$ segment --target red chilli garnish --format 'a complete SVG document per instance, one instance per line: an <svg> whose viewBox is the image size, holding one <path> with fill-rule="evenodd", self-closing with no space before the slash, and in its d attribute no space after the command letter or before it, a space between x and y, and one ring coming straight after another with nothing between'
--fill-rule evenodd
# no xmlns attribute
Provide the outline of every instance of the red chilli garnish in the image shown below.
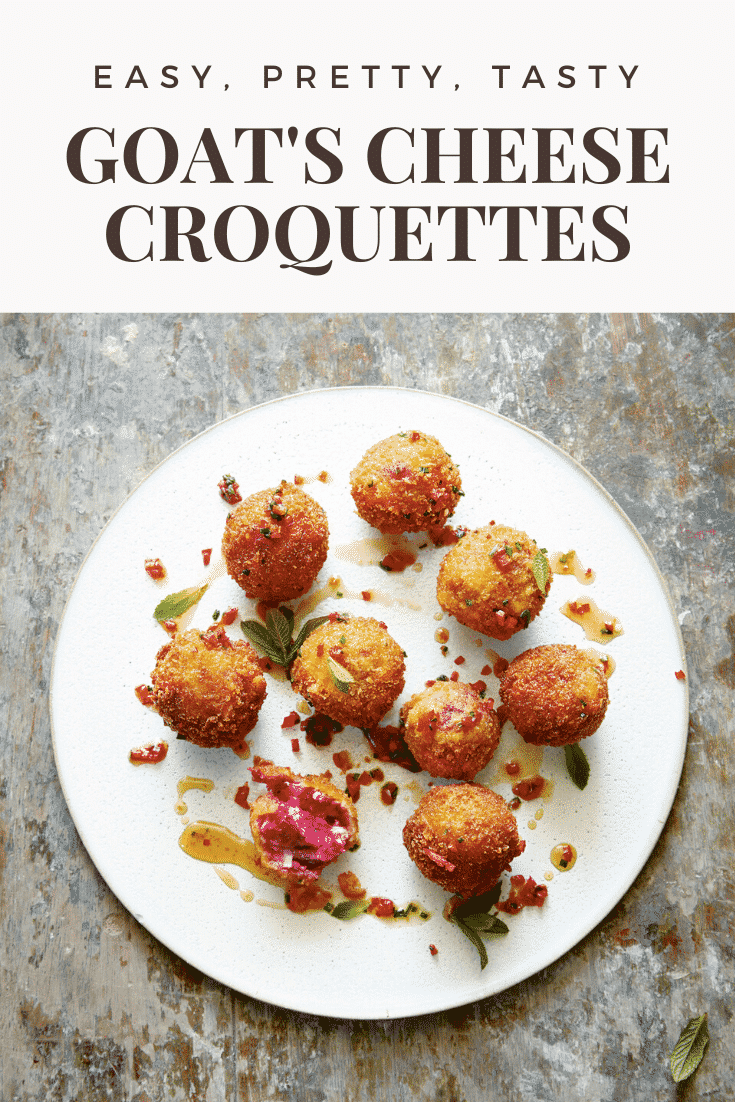
<svg viewBox="0 0 735 1102"><path fill-rule="evenodd" d="M300 716L296 711L291 711L284 719L281 725L282 729L293 727L302 720Z"/></svg>
<svg viewBox="0 0 735 1102"><path fill-rule="evenodd" d="M145 684L141 684L135 687L135 693L140 702L145 706L152 706L154 702L151 692L151 687Z"/></svg>
<svg viewBox="0 0 735 1102"><path fill-rule="evenodd" d="M675 672L675 678L682 681L686 679L686 675L682 669L681 669Z"/></svg>
<svg viewBox="0 0 735 1102"><path fill-rule="evenodd" d="M239 485L232 475L224 474L218 485L219 493L223 500L230 504L236 504L242 501L242 496L239 492Z"/></svg>
<svg viewBox="0 0 735 1102"><path fill-rule="evenodd" d="M438 954L438 950L436 946L433 943L429 945L429 949L430 953L432 956L436 956Z"/></svg>
<svg viewBox="0 0 735 1102"><path fill-rule="evenodd" d="M209 566L211 560L212 548L208 548L201 551L204 566Z"/></svg>
<svg viewBox="0 0 735 1102"><path fill-rule="evenodd" d="M461 655L456 658L455 657L454 664L456 665L460 665L464 664L466 660L464 656Z"/></svg>
<svg viewBox="0 0 735 1102"><path fill-rule="evenodd" d="M238 609L235 606L223 613L221 617L221 623L224 625L230 625L235 622L239 613Z"/></svg>
<svg viewBox="0 0 735 1102"><path fill-rule="evenodd" d="M371 897L367 912L378 917L392 917L395 912L395 906L392 900L384 897Z"/></svg>
<svg viewBox="0 0 735 1102"><path fill-rule="evenodd" d="M145 560L145 570L152 579L157 580L163 579L166 575L166 571L160 559L161 558L150 558Z"/></svg>
<svg viewBox="0 0 735 1102"><path fill-rule="evenodd" d="M234 797L234 802L239 806L246 810L250 810L249 797L249 783L246 782L238 788Z"/></svg>
<svg viewBox="0 0 735 1102"><path fill-rule="evenodd" d="M498 911L514 915L527 906L541 907L547 898L548 890L546 886L537 884L532 877L525 878L521 875L513 875L510 881L511 887L508 899L497 903L496 907Z"/></svg>
<svg viewBox="0 0 735 1102"><path fill-rule="evenodd" d="M520 781L512 787L512 791L515 796L527 801L535 800L542 795L545 785L545 779L538 774L533 777Z"/></svg>
<svg viewBox="0 0 735 1102"><path fill-rule="evenodd" d="M296 753L300 752L300 742L298 738L291 738L291 746L292 752Z"/></svg>
<svg viewBox="0 0 735 1102"><path fill-rule="evenodd" d="M129 754L129 759L131 763L136 765L143 764L157 764L164 760L168 751L168 743L164 741L140 747L131 750Z"/></svg>

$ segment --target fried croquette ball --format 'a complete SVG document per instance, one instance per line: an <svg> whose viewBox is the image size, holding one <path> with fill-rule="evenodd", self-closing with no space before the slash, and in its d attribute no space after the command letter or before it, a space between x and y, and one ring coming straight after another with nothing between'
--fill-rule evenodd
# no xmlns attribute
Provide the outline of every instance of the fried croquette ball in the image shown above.
<svg viewBox="0 0 735 1102"><path fill-rule="evenodd" d="M182 738L203 747L230 747L236 751L243 749L245 738L255 725L266 694L266 684L256 652L245 640L231 642L221 624L206 631L188 630L178 635L159 650L151 677L153 702L164 723Z"/></svg>
<svg viewBox="0 0 735 1102"><path fill-rule="evenodd" d="M254 780L267 784L268 793L258 796L250 810L250 824L258 862L266 869L291 883L302 883L316 880L325 866L360 843L357 813L351 798L323 775L302 776L257 757L251 771Z"/></svg>
<svg viewBox="0 0 735 1102"><path fill-rule="evenodd" d="M310 589L327 556L329 532L326 513L316 501L300 489L284 481L277 487L261 491L248 497L228 514L222 542L222 550L228 573L244 590L248 597L276 602L300 597Z"/></svg>
<svg viewBox="0 0 735 1102"><path fill-rule="evenodd" d="M453 513L462 493L459 471L448 454L436 438L423 432L407 431L392 436L371 446L351 473L351 491L359 516L384 534L424 531L442 527Z"/></svg>
<svg viewBox="0 0 735 1102"><path fill-rule="evenodd" d="M463 624L483 634L499 640L506 640L520 630L525 629L541 610L550 587L552 575L546 554L524 531L502 525L489 525L465 534L442 559L437 579L437 598L441 607Z"/></svg>
<svg viewBox="0 0 735 1102"><path fill-rule="evenodd" d="M368 729L374 727L390 709L404 687L404 652L388 632L385 625L372 618L350 617L333 614L329 620L312 632L303 643L291 671L292 688L300 694L319 712L340 723Z"/></svg>
<svg viewBox="0 0 735 1102"><path fill-rule="evenodd" d="M400 713L405 741L419 765L433 776L465 781L472 780L490 761L500 740L501 728L491 700L482 700L479 692L469 684L449 681L438 681L411 697L403 706Z"/></svg>
<svg viewBox="0 0 735 1102"><path fill-rule="evenodd" d="M609 700L607 680L601 663L572 645L552 644L529 649L514 658L500 678L500 696L516 729L526 742L536 745L560 746L576 742L594 733L603 721Z"/></svg>
<svg viewBox="0 0 735 1102"><path fill-rule="evenodd" d="M422 797L416 810L406 822L403 832L403 840L409 855L423 875L447 891L467 897L481 894L493 887L504 870L510 869L511 861L524 851L526 842L520 840L515 819L502 797L494 791L475 782L433 787Z"/></svg>

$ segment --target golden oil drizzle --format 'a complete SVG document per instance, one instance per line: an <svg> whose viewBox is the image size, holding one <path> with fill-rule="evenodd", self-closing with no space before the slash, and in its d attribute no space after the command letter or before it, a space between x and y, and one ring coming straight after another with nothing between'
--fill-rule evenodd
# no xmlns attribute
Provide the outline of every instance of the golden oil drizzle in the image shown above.
<svg viewBox="0 0 735 1102"><path fill-rule="evenodd" d="M238 882L233 875L224 869L217 865L214 865L214 870L225 885L232 890L238 890L239 886Z"/></svg>
<svg viewBox="0 0 735 1102"><path fill-rule="evenodd" d="M560 871L569 871L575 864L577 857L577 851L573 845L566 843L560 843L552 848L550 858L553 865ZM571 859L565 859L565 851L571 851Z"/></svg>
<svg viewBox="0 0 735 1102"><path fill-rule="evenodd" d="M559 575L568 575L573 574L579 584L588 585L595 581L596 573L590 568L585 568L575 550L571 550L564 553L554 552L549 555L549 562L552 573Z"/></svg>
<svg viewBox="0 0 735 1102"><path fill-rule="evenodd" d="M584 597L574 601L568 601L559 609L565 616L582 627L588 639L601 645L606 645L615 638L623 634L623 628L618 619L608 611L600 609L593 599Z"/></svg>
<svg viewBox="0 0 735 1102"><path fill-rule="evenodd" d="M591 648L582 651L595 662L602 667L605 677L609 680L616 668L615 660L610 655L603 655Z"/></svg>
<svg viewBox="0 0 735 1102"><path fill-rule="evenodd" d="M407 538L395 536L378 536L359 539L347 544L337 546L334 550L335 557L359 566L378 565L386 555L392 552L401 552L412 555L416 552L415 544L411 543Z"/></svg>
<svg viewBox="0 0 735 1102"><path fill-rule="evenodd" d="M294 475L293 482L294 485L298 486L320 482L324 484L332 483L333 479L332 476L325 470L324 470L315 475L303 476L298 474Z"/></svg>
<svg viewBox="0 0 735 1102"><path fill-rule="evenodd" d="M449 639L449 631L445 628L441 628L436 630L434 637L435 641L441 644L447 643Z"/></svg>
<svg viewBox="0 0 735 1102"><path fill-rule="evenodd" d="M287 910L286 904L260 898L255 899L257 905L275 910Z"/></svg>
<svg viewBox="0 0 735 1102"><path fill-rule="evenodd" d="M242 868L258 879L282 888L285 884L281 878L263 868L257 861L254 842L242 838L227 828L218 824L204 821L198 821L187 826L179 838L179 845L188 856L214 865L233 864Z"/></svg>
<svg viewBox="0 0 735 1102"><path fill-rule="evenodd" d="M294 615L297 620L306 616L312 612L325 600L344 598L365 601L365 594L370 594L366 602L387 607L401 606L416 611L421 611L421 605L415 602L393 596L376 589L364 590L356 590L350 589L345 586L341 577L332 577L319 589L309 594L301 600L294 610Z"/></svg>
<svg viewBox="0 0 735 1102"><path fill-rule="evenodd" d="M214 787L214 783L211 779L205 778L197 778L188 776L178 781L177 788L179 799L175 806L176 815L184 816L189 808L183 799L184 794L191 789L198 789L209 793Z"/></svg>
<svg viewBox="0 0 735 1102"><path fill-rule="evenodd" d="M411 798L417 805L425 793L424 790L417 781L404 781L400 786L403 791L408 794L405 799Z"/></svg>
<svg viewBox="0 0 735 1102"><path fill-rule="evenodd" d="M535 830L537 826L537 822L534 820L529 820L527 824L528 828L531 830Z"/></svg>
<svg viewBox="0 0 735 1102"><path fill-rule="evenodd" d="M544 813L544 809L540 807L535 813L535 820L540 821L543 817ZM544 793L546 790L546 788L549 783L550 782L546 781L544 787Z"/></svg>
<svg viewBox="0 0 735 1102"><path fill-rule="evenodd" d="M554 875L552 871L548 871L544 873L544 879L548 881L550 881L554 879Z"/></svg>
<svg viewBox="0 0 735 1102"><path fill-rule="evenodd" d="M254 898L254 894L251 890L247 889L239 892L241 899L245 902L252 902Z"/></svg>

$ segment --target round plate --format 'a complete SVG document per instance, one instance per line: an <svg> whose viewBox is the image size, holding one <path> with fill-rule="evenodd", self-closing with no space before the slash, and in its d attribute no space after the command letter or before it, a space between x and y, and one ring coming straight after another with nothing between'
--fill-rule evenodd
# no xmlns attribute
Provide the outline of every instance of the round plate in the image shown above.
<svg viewBox="0 0 735 1102"><path fill-rule="evenodd" d="M688 716L686 683L673 676L685 664L680 634L662 579L642 539L605 490L570 457L527 429L469 403L421 392L389 388L342 388L295 395L249 409L204 432L163 462L117 511L96 541L75 582L57 639L51 696L55 754L63 789L81 839L112 891L148 930L194 967L243 993L284 1007L343 1018L389 1018L447 1009L501 991L550 964L582 939L622 897L651 853L672 804L683 763ZM381 803L379 782L360 789L359 811L362 846L327 869L323 881L335 886L339 871L353 870L371 895L389 897L400 907L417 899L432 917L387 921L367 914L342 922L323 912L299 916L283 908L283 892L234 865L216 867L188 856L178 844L187 820L216 822L249 839L248 815L232 798L253 764L227 749L205 750L176 739L154 712L138 703L133 687L149 681L157 651L168 638L151 614L163 595L212 579L191 620L194 627L207 627L215 610L237 606L243 619L255 617L255 604L216 566L227 509L216 488L224 472L237 478L243 496L299 475L329 515L331 552L312 590L326 594L310 616L337 610L382 619L407 653L405 691L384 723L396 722L399 704L431 678L454 671L460 654L462 680L476 681L494 652L508 659L528 647L555 641L589 646L580 627L559 612L565 600L589 596L619 619L625 632L600 649L615 659L608 714L600 730L583 744L592 772L583 792L571 783L562 749L545 749L540 771L549 781L546 798L522 804L515 814L527 848L512 869L549 886L546 904L507 918L509 934L486 942L490 961L483 971L476 948L441 914L448 895L420 875L402 846L402 828L430 779L389 764L380 767L400 788L392 808ZM385 538L356 516L349 490L349 472L371 443L408 428L436 434L461 470L465 494L451 522L473 528L494 520L523 529L551 552L575 549L597 578L584 588L571 576L555 576L545 608L529 628L504 644L479 636L440 612L435 595L436 572L444 553L421 536ZM358 770L374 768L364 735L348 727L327 747L315 747L281 721L300 703L287 681L268 676L268 696L249 740L253 752L303 774L331 770L337 781L344 781L331 755L346 748ZM501 769L520 741L508 723L494 761L477 777L510 799L512 781ZM403 573L385 573L377 564L395 541L413 545L419 561ZM130 749L168 738L168 757L158 765L131 766ZM579 859L567 873L553 870L549 852L560 841L575 846ZM142 568L147 557L160 557L169 572L164 582L153 582ZM186 791L181 808L177 785L187 777L207 779L213 788ZM446 657L435 636L441 626L450 632ZM203 565L201 549L214 548L209 571ZM498 704L497 680L482 675ZM300 736L300 752L291 750L293 734Z"/></svg>

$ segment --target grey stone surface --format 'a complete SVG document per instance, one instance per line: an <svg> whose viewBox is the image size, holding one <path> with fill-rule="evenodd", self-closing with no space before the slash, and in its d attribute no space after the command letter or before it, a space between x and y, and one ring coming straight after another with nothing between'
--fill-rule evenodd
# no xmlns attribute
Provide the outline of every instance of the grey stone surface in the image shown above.
<svg viewBox="0 0 735 1102"><path fill-rule="evenodd" d="M735 692L735 402L733 398L734 319L723 315L166 315L4 316L0 342L3 403L0 463L2 534L0 817L0 969L0 1095L9 1102L92 1100L227 1100L475 1102L495 1098L510 1102L658 1102L732 1098L735 1053L732 1018L734 980L733 699ZM502 994L452 1012L384 1023L343 1022L284 1011L243 997L190 969L136 924L102 882L75 833L55 772L47 697L55 635L75 573L103 524L140 480L175 448L218 420L258 402L305 389L359 384L396 385L442 392L479 404L539 431L586 466L627 512L651 548L670 589L687 647L691 712L688 752L675 806L650 860L625 898L585 940L553 966ZM668 1055L688 1017L707 1011L711 1043L699 1071L679 1089L669 1078Z"/></svg>

